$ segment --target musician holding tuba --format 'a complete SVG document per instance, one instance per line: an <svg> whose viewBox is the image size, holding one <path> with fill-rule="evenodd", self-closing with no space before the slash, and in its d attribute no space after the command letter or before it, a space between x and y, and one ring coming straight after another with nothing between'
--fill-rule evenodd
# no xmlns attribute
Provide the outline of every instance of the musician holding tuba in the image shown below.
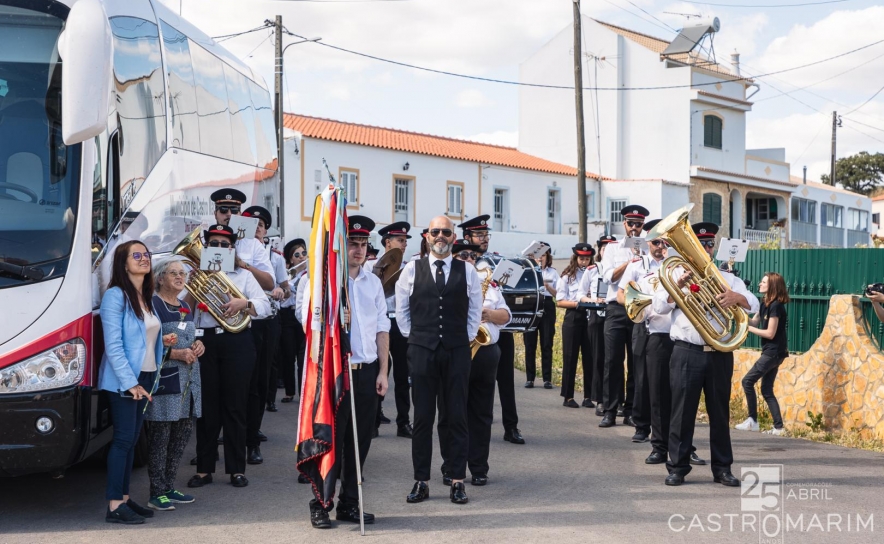
<svg viewBox="0 0 884 544"><path fill-rule="evenodd" d="M691 471L691 452L696 418L701 392L704 393L710 428L711 465L714 482L738 488L741 481L730 472L733 458L730 436L729 407L734 360L732 343L745 335L746 311L756 313L760 303L739 278L727 271L719 271L725 285L719 285L714 273L703 267L700 274L710 274L705 277L698 277L684 265L672 269L669 278L674 291L659 290L653 298L653 310L662 315L671 313L671 338L674 343L670 367L672 403L669 440L666 485L674 486L683 485L685 476ZM694 266L712 262L718 225L704 222L692 225L691 230L706 254L684 255ZM670 240L687 216L687 210L680 210L681 220L664 219L649 235L664 231L660 236ZM686 314L685 309L677 305L671 296L681 291L680 301L704 302L705 312ZM708 332L700 333L692 321L716 330L719 336L709 344L703 337L712 338ZM693 247L677 247L679 253L688 253ZM668 267L665 261L660 275L667 273ZM731 318L722 318L728 312Z"/></svg>
<svg viewBox="0 0 884 544"><path fill-rule="evenodd" d="M246 464L246 420L249 386L256 359L256 351L250 327L235 333L228 332L209 312L202 311L193 296L188 294L186 300L190 306L198 308L195 319L197 331L205 347L205 353L200 359L200 375L202 386L203 412L197 423L197 472L188 483L189 488L201 487L212 482L216 464L217 442L222 426L224 431L224 451L225 469L234 487L244 487L249 484L244 475ZM243 311L253 318L270 315L270 304L262 288L248 270L238 267L226 275L246 298L232 297L220 307L225 318ZM205 244L210 247L235 247L237 237L229 226L217 224L204 231Z"/></svg>

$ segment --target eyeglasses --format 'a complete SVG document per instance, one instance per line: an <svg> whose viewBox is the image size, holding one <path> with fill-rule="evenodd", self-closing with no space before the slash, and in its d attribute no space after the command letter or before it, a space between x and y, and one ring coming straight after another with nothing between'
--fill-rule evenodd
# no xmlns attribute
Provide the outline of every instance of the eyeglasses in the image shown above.
<svg viewBox="0 0 884 544"><path fill-rule="evenodd" d="M173 277L177 277L184 278L187 276L187 273L183 271L170 271L165 273L165 274Z"/></svg>
<svg viewBox="0 0 884 544"><path fill-rule="evenodd" d="M217 206L217 211L223 214L231 213L232 214L240 214L240 207L236 206Z"/></svg>
<svg viewBox="0 0 884 544"><path fill-rule="evenodd" d="M668 248L668 244L662 240L653 240L648 243L651 245L658 247L662 245Z"/></svg>
<svg viewBox="0 0 884 544"><path fill-rule="evenodd" d="M474 232L470 234L470 238L475 238L483 240L485 239L489 239L491 235L490 232L484 232L482 233Z"/></svg>
<svg viewBox="0 0 884 544"><path fill-rule="evenodd" d="M631 228L636 228L644 226L644 222L636 221L626 221L627 225Z"/></svg>
<svg viewBox="0 0 884 544"><path fill-rule="evenodd" d="M307 257L307 252L305 251L301 252L300 251L292 253L292 256L297 258L306 257Z"/></svg>
<svg viewBox="0 0 884 544"><path fill-rule="evenodd" d="M478 253L470 251L461 251L456 254L457 258L461 260L477 260L480 256Z"/></svg>
<svg viewBox="0 0 884 544"><path fill-rule="evenodd" d="M433 237L438 237L440 234L445 237L451 237L453 233L452 229L442 229L437 228L429 230L429 234Z"/></svg>
<svg viewBox="0 0 884 544"><path fill-rule="evenodd" d="M151 253L149 252L134 252L129 254L133 259L137 261L146 260L150 260L151 258Z"/></svg>
<svg viewBox="0 0 884 544"><path fill-rule="evenodd" d="M231 247L231 243L226 241L211 241L208 243L209 247L214 247L229 248Z"/></svg>
<svg viewBox="0 0 884 544"><path fill-rule="evenodd" d="M715 240L707 240L705 241L701 241L702 246L708 248L714 248L715 244Z"/></svg>

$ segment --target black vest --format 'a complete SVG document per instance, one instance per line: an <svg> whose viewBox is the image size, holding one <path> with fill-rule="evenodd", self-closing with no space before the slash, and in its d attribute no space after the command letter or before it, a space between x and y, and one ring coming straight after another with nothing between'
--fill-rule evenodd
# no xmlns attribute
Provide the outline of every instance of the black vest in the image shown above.
<svg viewBox="0 0 884 544"><path fill-rule="evenodd" d="M469 345L468 331L468 320L469 300L467 287L465 263L457 259L452 259L448 280L440 293L435 282L436 265L430 266L428 257L415 261L415 275L412 293L409 299L409 304L411 319L411 329L407 343L419 345L435 351L440 342L447 350Z"/></svg>

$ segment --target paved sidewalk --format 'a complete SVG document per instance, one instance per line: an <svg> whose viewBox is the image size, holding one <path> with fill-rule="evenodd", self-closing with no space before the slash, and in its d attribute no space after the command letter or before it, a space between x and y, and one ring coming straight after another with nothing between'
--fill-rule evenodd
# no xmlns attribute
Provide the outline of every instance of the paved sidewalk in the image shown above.
<svg viewBox="0 0 884 544"><path fill-rule="evenodd" d="M709 467L695 467L682 488L664 487L665 467L644 465L650 445L631 443L632 427L598 428L594 410L563 408L557 390L523 389L524 375L517 371L517 400L526 446L516 446L502 441L502 426L496 420L492 440L490 484L482 489L466 485L471 502L463 507L450 503L435 462L430 501L412 506L404 501L411 487L410 440L395 437L395 425L383 425L369 455L364 488L367 510L377 515L377 524L367 527L367 542L511 542L594 541L609 544L621 542L759 542L757 513L741 511L741 490L713 483ZM104 523L104 468L95 464L78 466L57 482L44 475L0 481L0 543L67 542L256 542L359 541L358 525L336 523L332 531L316 531L309 526L307 503L311 496L308 486L297 484L293 450L297 404L278 404L280 412L266 414L264 430L271 440L262 446L265 464L247 468L250 487L235 490L223 474L216 475L215 484L194 491L197 501L171 512L159 512L143 526L125 527ZM784 478L782 486L756 486L750 493L759 497L763 487L783 524L790 524L784 539L769 542L881 542L884 524L884 455L798 440L734 431L735 476L741 477L741 469L762 464L781 464ZM147 469L133 472L133 497L143 505L147 501ZM194 471L188 463L195 446L192 438L177 482L181 490ZM701 456L708 459L708 427L699 425L695 443ZM391 394L384 405L388 416L395 413ZM766 520L769 533L776 531L776 519Z"/></svg>

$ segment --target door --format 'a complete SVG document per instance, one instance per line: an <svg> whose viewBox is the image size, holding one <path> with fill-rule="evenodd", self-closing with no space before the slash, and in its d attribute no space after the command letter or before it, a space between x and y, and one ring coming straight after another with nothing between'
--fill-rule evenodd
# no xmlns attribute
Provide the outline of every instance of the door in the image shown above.
<svg viewBox="0 0 884 544"><path fill-rule="evenodd" d="M561 221L560 217L561 211L561 199L559 190L551 189L548 192L547 217L547 234L561 234Z"/></svg>
<svg viewBox="0 0 884 544"><path fill-rule="evenodd" d="M412 195L411 180L405 179L396 179L394 186L394 221L411 221L411 207Z"/></svg>
<svg viewBox="0 0 884 544"><path fill-rule="evenodd" d="M508 230L509 224L508 214L507 189L494 189L494 210L493 223L492 227L495 232L502 232Z"/></svg>

